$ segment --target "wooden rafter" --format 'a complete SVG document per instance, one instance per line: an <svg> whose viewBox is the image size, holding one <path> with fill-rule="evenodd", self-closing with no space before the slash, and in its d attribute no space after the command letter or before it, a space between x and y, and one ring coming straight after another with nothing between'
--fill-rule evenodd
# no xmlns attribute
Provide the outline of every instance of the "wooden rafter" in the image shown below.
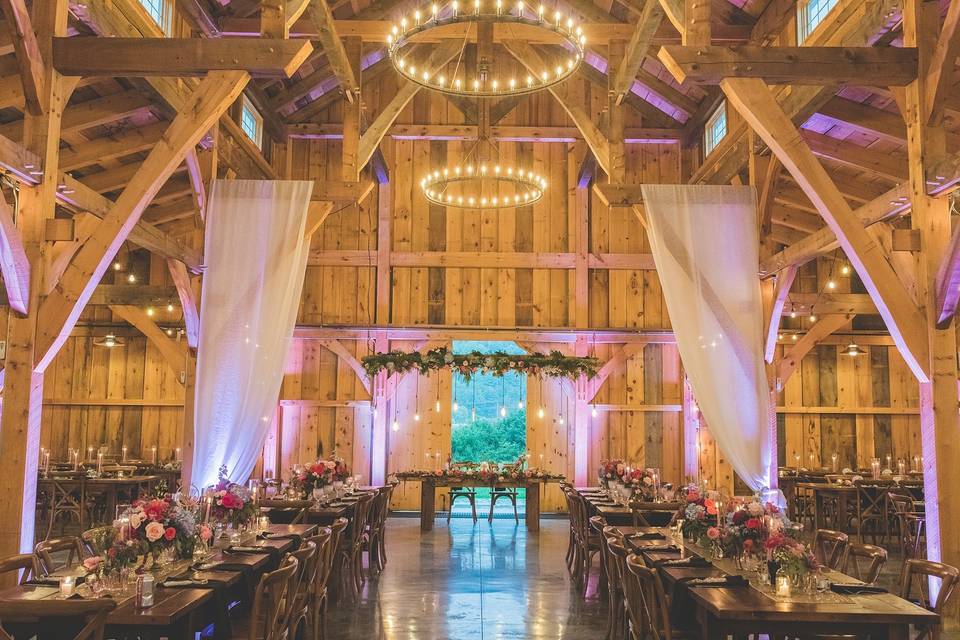
<svg viewBox="0 0 960 640"><path fill-rule="evenodd" d="M193 349L198 348L199 338L199 303L196 292L191 281L185 265L180 261L168 258L167 263L169 271L182 307L187 341L188 346Z"/></svg>
<svg viewBox="0 0 960 640"><path fill-rule="evenodd" d="M759 78L770 84L830 85L843 84L879 84L883 86L903 86L916 78L917 68L917 54L915 49L887 47L771 47L743 46L730 47L712 46L669 46L661 47L658 57L679 81L692 81L704 84L719 84L724 78Z"/></svg>
<svg viewBox="0 0 960 640"><path fill-rule="evenodd" d="M779 158L814 204L839 241L842 248L870 294L905 360L918 378L927 379L929 368L925 323L922 315L890 264L883 251L848 205L826 171L813 154L763 81L758 79L730 78L720 84L729 100Z"/></svg>
<svg viewBox="0 0 960 640"><path fill-rule="evenodd" d="M140 331L157 349L165 360L178 375L178 380L182 383L179 374L183 372L186 365L186 352L174 340L170 339L158 325L140 308L133 306L119 306L109 306L113 312Z"/></svg>
<svg viewBox="0 0 960 640"><path fill-rule="evenodd" d="M626 94L630 91L637 74L646 55L655 33L663 18L663 10L660 4L660 0L644 0L643 10L637 20L636 29L627 45L621 63L612 75L616 104L621 104Z"/></svg>
<svg viewBox="0 0 960 640"><path fill-rule="evenodd" d="M765 319L765 347L764 354L765 360L769 363L773 362L781 318L786 301L798 270L798 267L790 267L778 275L771 302L769 314Z"/></svg>
<svg viewBox="0 0 960 640"><path fill-rule="evenodd" d="M960 53L960 3L950 1L945 19L926 71L923 124L933 124L939 122L948 95L953 86L957 58Z"/></svg>
<svg viewBox="0 0 960 640"><path fill-rule="evenodd" d="M30 276L31 272L30 263L26 254L20 232L15 225L12 209L4 197L0 194L0 269L5 287L8 300L11 308L21 314L27 314L30 296Z"/></svg>
<svg viewBox="0 0 960 640"><path fill-rule="evenodd" d="M851 321L854 316L850 315L831 315L823 317L811 327L808 331L779 362L776 367L777 375L777 387L782 389L786 382L802 361L806 354L826 337L834 333Z"/></svg>
<svg viewBox="0 0 960 640"><path fill-rule="evenodd" d="M349 366L354 372L361 383L368 393L372 393L372 384L370 378L357 358L338 340L324 340L320 343L337 356L341 361Z"/></svg>
<svg viewBox="0 0 960 640"><path fill-rule="evenodd" d="M206 189L196 148L187 151L184 161L189 178L190 184L193 194L193 202L202 220L205 219L206 203Z"/></svg>
<svg viewBox="0 0 960 640"><path fill-rule="evenodd" d="M359 94L360 86L358 78L349 59L331 11L325 0L311 0L310 7L307 11L316 31L316 38L325 52L331 68L339 81L345 96L350 101L359 100Z"/></svg>
<svg viewBox="0 0 960 640"><path fill-rule="evenodd" d="M34 115L42 114L47 108L44 99L45 93L43 87L45 75L44 64L25 0L2 0L0 4L9 33L12 40L23 85L23 91L27 110Z"/></svg>
<svg viewBox="0 0 960 640"><path fill-rule="evenodd" d="M38 333L37 368L43 372L66 339L90 296L115 255L147 206L173 171L181 164L187 151L195 145L239 95L250 77L245 71L211 72L196 89L182 112L178 114L159 143L155 146L93 235L76 254L54 290L44 301L40 309L43 320Z"/></svg>
<svg viewBox="0 0 960 640"><path fill-rule="evenodd" d="M54 39L53 64L63 75L84 76L202 76L211 71L246 70L254 77L290 77L314 49L309 41L259 38L217 38L69 37Z"/></svg>

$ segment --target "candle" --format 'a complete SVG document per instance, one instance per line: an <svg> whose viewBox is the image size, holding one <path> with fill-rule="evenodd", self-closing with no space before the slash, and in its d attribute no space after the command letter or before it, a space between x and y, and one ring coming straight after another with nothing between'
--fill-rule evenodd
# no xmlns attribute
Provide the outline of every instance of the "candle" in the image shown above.
<svg viewBox="0 0 960 640"><path fill-rule="evenodd" d="M121 539L126 540L129 536L129 530L131 522L129 516L124 516L119 519L120 525L121 535Z"/></svg>
<svg viewBox="0 0 960 640"><path fill-rule="evenodd" d="M717 517L717 527L721 526L721 519L722 515L723 503L719 499L716 503Z"/></svg>
<svg viewBox="0 0 960 640"><path fill-rule="evenodd" d="M794 454L795 465L798 470L800 466L801 457L799 453L795 453L797 454Z"/></svg>
<svg viewBox="0 0 960 640"><path fill-rule="evenodd" d="M903 476L906 474L906 465L904 460L900 459L899 459L897 463L898 475Z"/></svg>
<svg viewBox="0 0 960 640"><path fill-rule="evenodd" d="M72 576L65 576L60 579L59 589L60 587L60 594L65 597L73 596L75 585L75 578Z"/></svg>
<svg viewBox="0 0 960 640"><path fill-rule="evenodd" d="M271 524L269 518L266 516L262 516L258 518L258 527L261 532L269 530L270 524Z"/></svg>
<svg viewBox="0 0 960 640"><path fill-rule="evenodd" d="M912 470L915 471L921 471L920 463L920 459L918 455L914 455L912 460L913 462Z"/></svg>
<svg viewBox="0 0 960 640"><path fill-rule="evenodd" d="M809 465L811 469L815 467L814 466L815 457L813 453L809 453Z"/></svg>
<svg viewBox="0 0 960 640"><path fill-rule="evenodd" d="M97 475L102 475L103 456L103 452L98 452L97 455Z"/></svg>
<svg viewBox="0 0 960 640"><path fill-rule="evenodd" d="M889 452L886 456L886 469L892 469L892 456Z"/></svg>
<svg viewBox="0 0 960 640"><path fill-rule="evenodd" d="M207 496L205 499L205 513L203 521L208 522L210 518L210 513L212 505L213 500L212 496Z"/></svg>
<svg viewBox="0 0 960 640"><path fill-rule="evenodd" d="M880 462L879 458L873 458L871 462L871 475L873 479L879 479L881 475Z"/></svg>
<svg viewBox="0 0 960 640"><path fill-rule="evenodd" d="M790 576L778 574L776 577L776 586L775 584L776 595L789 597L791 594Z"/></svg>
<svg viewBox="0 0 960 640"><path fill-rule="evenodd" d="M175 460L178 462L182 461L181 460L181 449L182 448L178 447L175 450Z"/></svg>
<svg viewBox="0 0 960 640"><path fill-rule="evenodd" d="M834 451L831 455L831 460L832 470L835 474L838 470L838 453Z"/></svg>
<svg viewBox="0 0 960 640"><path fill-rule="evenodd" d="M124 444L122 447L122 461L125 462L127 461L127 453L128 447Z"/></svg>
<svg viewBox="0 0 960 640"><path fill-rule="evenodd" d="M156 465L157 461L157 445L156 447L155 445L151 447L151 459L153 464Z"/></svg>
<svg viewBox="0 0 960 640"><path fill-rule="evenodd" d="M72 453L73 461L73 471L76 472L78 471L79 461L79 449L75 449Z"/></svg>
<svg viewBox="0 0 960 640"><path fill-rule="evenodd" d="M88 447L87 450L87 459L90 463L94 461L93 452L93 447Z"/></svg>

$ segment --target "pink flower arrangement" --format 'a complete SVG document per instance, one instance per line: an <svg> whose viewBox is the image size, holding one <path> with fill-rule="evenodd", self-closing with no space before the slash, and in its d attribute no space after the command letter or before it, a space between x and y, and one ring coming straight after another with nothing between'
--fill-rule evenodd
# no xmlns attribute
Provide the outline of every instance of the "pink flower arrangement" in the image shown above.
<svg viewBox="0 0 960 640"><path fill-rule="evenodd" d="M300 489L304 495L309 496L313 490L346 480L350 473L342 459L336 458L328 460L320 460L297 469L292 473L292 484Z"/></svg>

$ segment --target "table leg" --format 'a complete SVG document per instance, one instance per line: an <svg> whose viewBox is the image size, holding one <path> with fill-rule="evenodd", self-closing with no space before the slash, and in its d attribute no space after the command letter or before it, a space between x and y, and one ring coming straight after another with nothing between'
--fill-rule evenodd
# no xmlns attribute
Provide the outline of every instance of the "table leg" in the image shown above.
<svg viewBox="0 0 960 640"><path fill-rule="evenodd" d="M434 524L435 514L435 485L431 482L421 481L421 531L425 532L432 530Z"/></svg>
<svg viewBox="0 0 960 640"><path fill-rule="evenodd" d="M887 627L888 634L886 640L908 640L910 637L910 629L909 625L902 625L892 624Z"/></svg>
<svg viewBox="0 0 960 640"><path fill-rule="evenodd" d="M819 530L820 526L820 512L822 500L821 501L821 496L819 491L813 491L814 503L814 531Z"/></svg>
<svg viewBox="0 0 960 640"><path fill-rule="evenodd" d="M525 515L527 530L530 532L538 532L540 528L540 496L542 483L537 482L527 484L526 488L525 509Z"/></svg>
<svg viewBox="0 0 960 640"><path fill-rule="evenodd" d="M840 491L839 493L837 505L836 526L838 531L846 532L848 501L847 491Z"/></svg>

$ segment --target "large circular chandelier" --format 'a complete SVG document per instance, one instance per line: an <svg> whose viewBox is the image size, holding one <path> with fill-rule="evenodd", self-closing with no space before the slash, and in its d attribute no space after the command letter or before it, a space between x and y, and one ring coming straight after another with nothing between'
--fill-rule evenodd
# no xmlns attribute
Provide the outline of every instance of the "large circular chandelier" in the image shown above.
<svg viewBox="0 0 960 640"><path fill-rule="evenodd" d="M526 7L522 0L511 8L504 9L502 0L474 0L470 3L452 0L449 4L441 7L434 3L427 14L417 10L410 16L405 16L392 26L387 37L388 55L398 74L425 88L451 95L486 98L528 94L542 90L562 82L576 72L583 60L586 40L581 27L572 18L556 11L550 16L541 4L535 11ZM409 47L423 34L440 37L449 25L464 25L464 34L468 37L472 26L482 23L529 26L547 32L547 38L556 40L564 49L564 53L548 67L536 73L524 73L521 77L493 78L481 62L468 69L462 52L453 63L437 69L423 68L407 57Z"/></svg>
<svg viewBox="0 0 960 640"><path fill-rule="evenodd" d="M503 166L497 163L489 164L485 162L476 163L468 161L449 168L434 170L421 179L420 186L427 200L435 204L448 207L478 209L493 209L531 205L541 199L548 183L544 178L530 170L511 166Z"/></svg>

